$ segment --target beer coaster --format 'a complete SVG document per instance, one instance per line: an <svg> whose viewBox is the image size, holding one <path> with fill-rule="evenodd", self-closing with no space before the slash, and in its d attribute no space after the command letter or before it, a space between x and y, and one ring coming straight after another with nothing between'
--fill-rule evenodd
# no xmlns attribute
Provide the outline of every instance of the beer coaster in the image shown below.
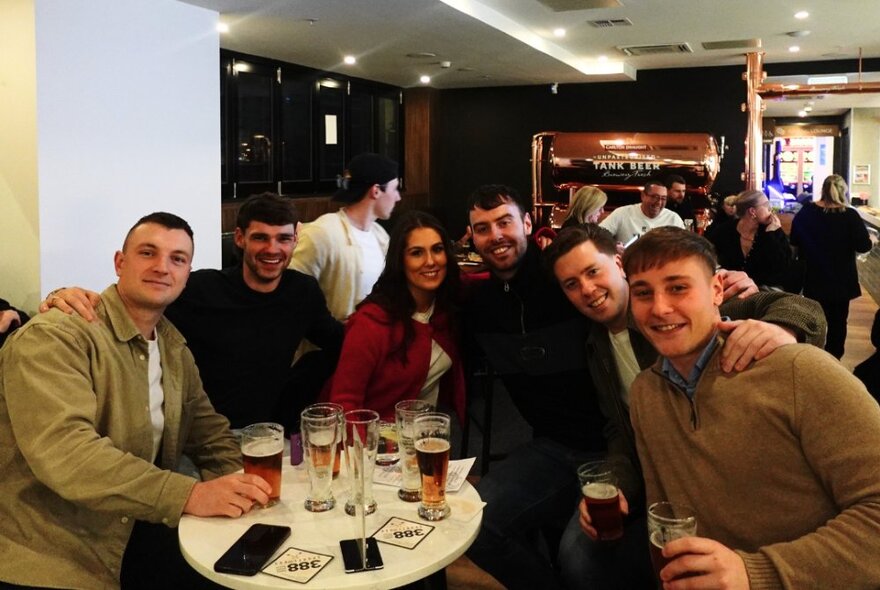
<svg viewBox="0 0 880 590"><path fill-rule="evenodd" d="M289 547L279 557L264 568L262 572L272 576L303 584L307 583L323 569L329 562L333 560L333 556L320 554L305 550Z"/></svg>
<svg viewBox="0 0 880 590"><path fill-rule="evenodd" d="M392 517L379 529L373 535L377 541L409 549L415 548L434 528L433 526L396 517Z"/></svg>

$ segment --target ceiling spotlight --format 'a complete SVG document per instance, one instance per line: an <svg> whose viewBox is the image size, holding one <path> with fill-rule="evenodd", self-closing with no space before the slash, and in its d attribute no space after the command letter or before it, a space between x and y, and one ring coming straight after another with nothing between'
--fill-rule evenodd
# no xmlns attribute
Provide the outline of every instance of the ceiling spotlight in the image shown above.
<svg viewBox="0 0 880 590"><path fill-rule="evenodd" d="M788 49L789 52L794 53L798 52L800 51L800 47L795 45L794 46L790 46Z"/></svg>
<svg viewBox="0 0 880 590"><path fill-rule="evenodd" d="M420 82L424 84L426 84L430 83L431 79L430 76L426 75L422 75L420 78Z"/></svg>
<svg viewBox="0 0 880 590"><path fill-rule="evenodd" d="M805 11L799 11L794 14L794 18L802 20L805 19L809 17L809 12Z"/></svg>
<svg viewBox="0 0 880 590"><path fill-rule="evenodd" d="M565 37L566 33L566 29L562 28L557 28L553 30L553 32L554 36L560 38Z"/></svg>
<svg viewBox="0 0 880 590"><path fill-rule="evenodd" d="M553 83L552 85L551 83L550 90L551 94L555 95L558 94L558 83Z"/></svg>
<svg viewBox="0 0 880 590"><path fill-rule="evenodd" d="M803 108L803 111L808 113L812 111L813 109L813 107L808 105Z"/></svg>
<svg viewBox="0 0 880 590"><path fill-rule="evenodd" d="M216 26L216 30L221 33L228 33L230 29L229 25L227 24L228 23L218 22Z"/></svg>
<svg viewBox="0 0 880 590"><path fill-rule="evenodd" d="M798 116L803 118L807 116L807 111L805 110L801 110L798 112Z"/></svg>
<svg viewBox="0 0 880 590"><path fill-rule="evenodd" d="M355 57L350 55L348 55L344 57L344 63L348 65L354 65L357 61Z"/></svg>

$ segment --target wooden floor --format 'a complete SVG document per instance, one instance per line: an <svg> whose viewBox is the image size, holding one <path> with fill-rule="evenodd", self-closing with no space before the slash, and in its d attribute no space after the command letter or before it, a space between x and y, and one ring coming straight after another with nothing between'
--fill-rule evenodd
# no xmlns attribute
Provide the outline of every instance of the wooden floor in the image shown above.
<svg viewBox="0 0 880 590"><path fill-rule="evenodd" d="M879 307L876 301L880 301L880 248L873 248L870 253L857 263L860 282L862 286L862 296L851 302L847 337L844 356L840 361L851 370L858 364L873 354L875 350L870 341L870 335L875 313Z"/></svg>
<svg viewBox="0 0 880 590"><path fill-rule="evenodd" d="M878 306L865 287L861 297L851 302L844 356L841 361L850 371L858 364L873 354L875 350L870 341L870 333Z"/></svg>

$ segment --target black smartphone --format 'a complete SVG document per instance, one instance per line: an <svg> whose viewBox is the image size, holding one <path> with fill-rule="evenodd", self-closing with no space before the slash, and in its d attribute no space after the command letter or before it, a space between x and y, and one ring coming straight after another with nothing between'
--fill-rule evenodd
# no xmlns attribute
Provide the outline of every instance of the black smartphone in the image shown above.
<svg viewBox="0 0 880 590"><path fill-rule="evenodd" d="M258 523L251 526L220 558L213 566L216 572L248 576L252 576L259 572L278 548L289 536L291 532L290 527Z"/></svg>
<svg viewBox="0 0 880 590"><path fill-rule="evenodd" d="M366 539L366 565L363 564L358 540L354 539L344 540L340 540L340 546L343 559L344 567L346 573L351 573L371 570L382 569L384 566L377 542L373 536Z"/></svg>

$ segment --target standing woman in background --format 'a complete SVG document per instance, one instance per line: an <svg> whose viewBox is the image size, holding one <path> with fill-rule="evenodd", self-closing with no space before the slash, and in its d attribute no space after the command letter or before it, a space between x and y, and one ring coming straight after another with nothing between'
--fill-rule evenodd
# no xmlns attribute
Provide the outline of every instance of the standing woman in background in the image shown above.
<svg viewBox="0 0 880 590"><path fill-rule="evenodd" d="M384 269L372 290L348 320L341 355L329 389L329 401L339 403L347 410L362 408L376 410L384 420L394 421L394 404L405 399L421 398L436 405L438 398L453 406L460 419L464 420L465 384L453 316L453 301L460 291L458 267L452 255L452 245L447 233L437 219L425 212L411 211L400 217L392 231Z"/></svg>
<svg viewBox="0 0 880 590"><path fill-rule="evenodd" d="M791 243L796 249L805 266L804 295L819 302L825 312L828 328L825 350L839 359L843 356L850 300L861 295L855 257L857 252L867 252L872 245L867 229L857 211L849 206L849 197L844 179L840 175L834 174L824 180L820 201L805 204L795 217L792 224Z"/></svg>
<svg viewBox="0 0 880 590"><path fill-rule="evenodd" d="M563 221L562 228L587 223L598 223L608 199L606 194L601 190L593 186L582 186L571 198L570 205L565 220Z"/></svg>

